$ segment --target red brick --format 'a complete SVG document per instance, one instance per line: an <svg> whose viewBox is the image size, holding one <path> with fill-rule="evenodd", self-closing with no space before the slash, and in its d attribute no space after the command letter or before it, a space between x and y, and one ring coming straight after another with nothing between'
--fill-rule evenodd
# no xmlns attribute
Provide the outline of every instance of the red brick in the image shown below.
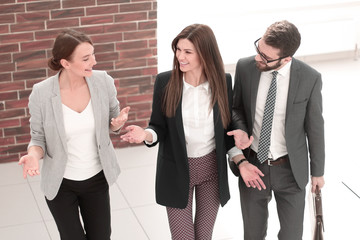
<svg viewBox="0 0 360 240"><path fill-rule="evenodd" d="M14 162L18 161L20 157L18 153L14 154L9 154L11 155L4 154L6 155L1 154L0 157L0 163Z"/></svg>
<svg viewBox="0 0 360 240"><path fill-rule="evenodd" d="M30 41L34 40L33 33L29 32L25 33L17 33L19 34L13 33L14 34L4 35L0 36L0 42L3 43L17 43L26 41Z"/></svg>
<svg viewBox="0 0 360 240"><path fill-rule="evenodd" d="M5 106L7 110L11 109L26 108L28 105L28 99L21 99L19 100L13 100L11 101L9 100L5 102Z"/></svg>
<svg viewBox="0 0 360 240"><path fill-rule="evenodd" d="M20 122L19 119L2 119L4 120L0 120L0 128L7 128L14 127L18 127L20 126Z"/></svg>
<svg viewBox="0 0 360 240"><path fill-rule="evenodd" d="M37 50L35 51L31 51L25 52L23 51L19 53L14 53L13 56L14 62L18 62L27 61L30 59L34 60L37 59L41 59L46 58L46 54L44 50Z"/></svg>
<svg viewBox="0 0 360 240"><path fill-rule="evenodd" d="M13 137L0 137L0 146L9 145L15 144L15 138Z"/></svg>
<svg viewBox="0 0 360 240"><path fill-rule="evenodd" d="M152 102L152 98L150 101L141 103L137 102L131 102L128 104L131 108L131 111L135 112L135 113L139 111L146 111L151 109Z"/></svg>
<svg viewBox="0 0 360 240"><path fill-rule="evenodd" d="M48 11L42 11L44 12L38 11L40 12L36 11L37 12L25 13L20 13L16 14L16 20L18 23L34 21L43 21L48 20L50 16Z"/></svg>
<svg viewBox="0 0 360 240"><path fill-rule="evenodd" d="M117 5L111 5L105 6L87 7L86 10L86 14L87 16L96 15L101 15L114 14L119 12L119 4L115 4Z"/></svg>
<svg viewBox="0 0 360 240"><path fill-rule="evenodd" d="M96 63L98 64L94 66L94 69L97 70L110 71L114 70L114 62L99 62L101 63Z"/></svg>
<svg viewBox="0 0 360 240"><path fill-rule="evenodd" d="M91 25L100 24L113 23L114 19L112 15L105 15L103 16L99 16L83 17L80 19L81 25Z"/></svg>
<svg viewBox="0 0 360 240"><path fill-rule="evenodd" d="M5 109L4 104L4 102L0 102L0 111L4 110ZM1 137L2 135L3 129L0 129L1 130L0 135Z"/></svg>
<svg viewBox="0 0 360 240"><path fill-rule="evenodd" d="M135 22L148 19L148 16L146 12L134 12L136 13L131 13L119 14L115 15L115 22L126 22L137 21Z"/></svg>
<svg viewBox="0 0 360 240"><path fill-rule="evenodd" d="M27 70L43 68L43 69L48 67L47 62L49 61L46 59L37 59L35 60L31 60L19 62L17 64L17 70L19 71L23 70Z"/></svg>
<svg viewBox="0 0 360 240"><path fill-rule="evenodd" d="M6 44L2 45L4 44L0 45L0 53L8 53L19 52L19 48L18 44L10 44L4 45Z"/></svg>
<svg viewBox="0 0 360 240"><path fill-rule="evenodd" d="M40 78L36 80L27 80L25 84L25 88L28 89L32 88L34 84L35 84L44 80L46 78L44 77L42 78Z"/></svg>
<svg viewBox="0 0 360 240"><path fill-rule="evenodd" d="M129 32L125 32L124 35L124 40L144 39L148 39L155 38L156 36L156 31L154 30L149 30L147 31Z"/></svg>
<svg viewBox="0 0 360 240"><path fill-rule="evenodd" d="M13 76L15 81L24 80L32 79L37 78L45 78L46 76L46 70L42 69L38 69L36 70L25 71L19 72L14 72Z"/></svg>
<svg viewBox="0 0 360 240"><path fill-rule="evenodd" d="M157 22L156 20L154 21L149 21L143 22L139 22L139 30L155 29L157 28Z"/></svg>
<svg viewBox="0 0 360 240"><path fill-rule="evenodd" d="M73 9L69 9L55 10L51 11L51 19L62 19L67 18L80 17L85 16L85 10L82 8L75 8Z"/></svg>
<svg viewBox="0 0 360 240"><path fill-rule="evenodd" d="M10 82L0 83L0 92L4 92L8 91L24 89L24 82L20 81L18 82Z"/></svg>
<svg viewBox="0 0 360 240"><path fill-rule="evenodd" d="M29 119L30 119L30 115L27 115L27 117L24 117L20 118L20 126L30 126Z"/></svg>
<svg viewBox="0 0 360 240"><path fill-rule="evenodd" d="M114 42L121 41L123 38L123 34L121 33L114 33L110 34L105 34L93 36L91 36L92 41L95 43L103 43Z"/></svg>
<svg viewBox="0 0 360 240"><path fill-rule="evenodd" d="M142 76L143 75L157 75L158 71L157 73L157 67L151 67L147 68L143 68Z"/></svg>
<svg viewBox="0 0 360 240"><path fill-rule="evenodd" d="M134 94L139 94L139 88L138 86L134 86L132 87L120 88L118 91L118 96L126 96Z"/></svg>
<svg viewBox="0 0 360 240"><path fill-rule="evenodd" d="M4 4L0 5L0 12L3 13L9 13L7 14L14 13L25 12L25 5L23 4Z"/></svg>
<svg viewBox="0 0 360 240"><path fill-rule="evenodd" d="M150 39L149 41L148 39L149 45L149 47L155 47L156 49L157 45L157 39Z"/></svg>
<svg viewBox="0 0 360 240"><path fill-rule="evenodd" d="M140 88L140 93L142 94L146 93L151 94L153 94L153 90L154 86L152 85L141 85Z"/></svg>
<svg viewBox="0 0 360 240"><path fill-rule="evenodd" d="M152 58L147 58L147 65L150 66L157 66L158 62L156 57Z"/></svg>
<svg viewBox="0 0 360 240"><path fill-rule="evenodd" d="M15 63L3 63L5 64L0 64L0 72L11 72L15 70Z"/></svg>
<svg viewBox="0 0 360 240"><path fill-rule="evenodd" d="M152 51L151 49L139 49L141 50L136 50L120 51L120 59L138 58L142 58L151 57L153 56Z"/></svg>
<svg viewBox="0 0 360 240"><path fill-rule="evenodd" d="M11 92L1 92L0 95L0 101L10 100L17 99L18 97L18 96L17 92L13 91ZM1 79L1 75L0 77Z"/></svg>
<svg viewBox="0 0 360 240"><path fill-rule="evenodd" d="M96 0L63 0L62 2L63 8L67 8L82 7L92 6L96 4Z"/></svg>
<svg viewBox="0 0 360 240"><path fill-rule="evenodd" d="M22 23L14 24L10 25L10 28L11 32L25 32L32 31L41 30L45 29L45 25L44 22L30 22L26 23Z"/></svg>
<svg viewBox="0 0 360 240"><path fill-rule="evenodd" d="M132 78L128 78L122 79L120 81L120 87L124 88L136 85L146 85L151 84L151 78L149 76L145 76L135 75L139 77Z"/></svg>
<svg viewBox="0 0 360 240"><path fill-rule="evenodd" d="M9 72L7 73L0 73L0 82L10 82L12 80L11 75L11 73Z"/></svg>
<svg viewBox="0 0 360 240"><path fill-rule="evenodd" d="M41 50L45 49L52 48L53 44L53 40L39 40L41 41L26 42L20 43L21 51L32 51Z"/></svg>
<svg viewBox="0 0 360 240"><path fill-rule="evenodd" d="M92 38L91 34L103 34L104 32L104 26L102 25L99 25L95 26L90 26L74 28L75 30L88 34L86 35L90 35L91 40Z"/></svg>
<svg viewBox="0 0 360 240"><path fill-rule="evenodd" d="M58 29L54 30L50 30L38 31L35 32L35 39L38 40L50 39L55 40L55 39L60 32L60 30Z"/></svg>
<svg viewBox="0 0 360 240"><path fill-rule="evenodd" d="M0 119L10 118L15 117L21 117L25 115L25 110L23 109L13 109L15 110L10 110L0 111Z"/></svg>
<svg viewBox="0 0 360 240"><path fill-rule="evenodd" d="M2 2L0 3L5 4L14 3L17 1L15 0L2 0ZM20 1L19 1L17 2L22 2Z"/></svg>
<svg viewBox="0 0 360 240"><path fill-rule="evenodd" d="M39 1L41 2L27 3L26 8L26 10L29 12L34 11L49 10L62 8L61 7L60 1Z"/></svg>
<svg viewBox="0 0 360 240"><path fill-rule="evenodd" d="M4 135L7 136L14 136L18 135L29 134L30 132L30 127L28 126L20 126L22 127L6 128L4 130Z"/></svg>
<svg viewBox="0 0 360 240"><path fill-rule="evenodd" d="M127 3L131 1L129 0L97 0L97 4L100 5L110 4L114 4Z"/></svg>
<svg viewBox="0 0 360 240"><path fill-rule="evenodd" d="M0 152L7 154L12 154L16 153L23 152L27 151L27 148L28 144L23 144L19 145L12 145L8 146L2 151Z"/></svg>
<svg viewBox="0 0 360 240"><path fill-rule="evenodd" d="M152 111L150 110L146 111L142 111L136 112L136 119L146 119L146 120L150 119L150 118Z"/></svg>
<svg viewBox="0 0 360 240"><path fill-rule="evenodd" d="M100 62L105 61L115 61L119 59L119 54L116 52L111 52L113 53L108 53L96 54L96 60Z"/></svg>
<svg viewBox="0 0 360 240"><path fill-rule="evenodd" d="M148 2L143 2L141 3L136 3L124 4L120 5L120 12L130 12L143 11L147 11L152 9L152 4Z"/></svg>
<svg viewBox="0 0 360 240"><path fill-rule="evenodd" d="M31 138L31 136L29 135L19 135L21 136L17 136L15 137L16 141L17 144L21 143L25 143L28 144L30 142Z"/></svg>
<svg viewBox="0 0 360 240"><path fill-rule="evenodd" d="M141 74L141 69L131 69L129 70L120 70L112 71L110 75L114 77L115 78L120 78L136 76L140 76Z"/></svg>
<svg viewBox="0 0 360 240"><path fill-rule="evenodd" d="M139 67L145 67L146 65L146 59L142 58L143 59L126 59L119 61L115 63L115 68L118 69L132 68Z"/></svg>
<svg viewBox="0 0 360 240"><path fill-rule="evenodd" d="M9 26L7 25L0 25L0 34L9 33Z"/></svg>
<svg viewBox="0 0 360 240"><path fill-rule="evenodd" d="M149 11L148 16L149 14L148 18L151 19L157 19L157 11Z"/></svg>
<svg viewBox="0 0 360 240"><path fill-rule="evenodd" d="M114 52L115 48L115 44L113 43L106 43L102 44L94 44L95 52L97 56L98 53L109 52Z"/></svg>
<svg viewBox="0 0 360 240"><path fill-rule="evenodd" d="M137 24L133 22L131 23L123 23L107 25L104 26L104 31L108 33L113 32L118 32L135 31L137 28Z"/></svg>
<svg viewBox="0 0 360 240"><path fill-rule="evenodd" d="M79 26L79 22L78 18L74 18L72 19L68 19L52 20L46 21L47 28L50 29L61 29L65 27L69 27L73 28Z"/></svg>
<svg viewBox="0 0 360 240"><path fill-rule="evenodd" d="M152 101L152 94L141 94L143 95L128 96L127 99L129 103L138 103L145 102L147 103Z"/></svg>
<svg viewBox="0 0 360 240"><path fill-rule="evenodd" d="M5 24L14 23L15 21L15 19L14 14L0 14L0 24Z"/></svg>
<svg viewBox="0 0 360 240"><path fill-rule="evenodd" d="M31 90L22 90L17 92L19 92L19 97L20 99L24 98L28 98L31 92Z"/></svg>
<svg viewBox="0 0 360 240"><path fill-rule="evenodd" d="M116 43L116 49L117 51L121 51L125 50L134 49L147 48L148 46L148 41L146 40L139 40L135 41L129 41Z"/></svg>

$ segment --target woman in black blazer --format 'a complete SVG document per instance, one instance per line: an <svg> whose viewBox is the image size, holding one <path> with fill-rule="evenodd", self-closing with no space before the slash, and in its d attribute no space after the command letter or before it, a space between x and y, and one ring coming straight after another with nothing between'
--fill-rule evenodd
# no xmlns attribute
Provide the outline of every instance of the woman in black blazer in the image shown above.
<svg viewBox="0 0 360 240"><path fill-rule="evenodd" d="M226 154L229 153L230 157L239 158L238 150L234 145L233 138L226 135L231 119L232 93L232 83L230 74L225 74L222 60L214 34L208 26L200 24L193 24L182 30L172 42L172 48L174 53L173 70L158 74L154 88L152 113L148 128L144 129L133 125L126 128L128 132L120 137L124 140L133 143L143 142L150 147L154 146L159 142L156 179L156 203L166 206L172 239L211 239L213 228L220 203L223 207L230 198L228 183ZM196 208L195 223L193 223L192 212L193 190L195 189Z"/></svg>

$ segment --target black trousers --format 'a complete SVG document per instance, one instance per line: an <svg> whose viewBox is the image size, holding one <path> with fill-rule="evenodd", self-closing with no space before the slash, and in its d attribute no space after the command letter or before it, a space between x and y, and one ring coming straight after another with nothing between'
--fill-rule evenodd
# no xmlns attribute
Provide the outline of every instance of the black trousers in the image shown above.
<svg viewBox="0 0 360 240"><path fill-rule="evenodd" d="M109 187L104 175L103 170L96 175L84 181L76 181L65 179L63 180L58 193L54 199L50 201L46 199L49 208L53 216L59 231L62 240L109 240L111 233L110 199L109 194ZM80 212L84 226L82 226L79 213Z"/></svg>

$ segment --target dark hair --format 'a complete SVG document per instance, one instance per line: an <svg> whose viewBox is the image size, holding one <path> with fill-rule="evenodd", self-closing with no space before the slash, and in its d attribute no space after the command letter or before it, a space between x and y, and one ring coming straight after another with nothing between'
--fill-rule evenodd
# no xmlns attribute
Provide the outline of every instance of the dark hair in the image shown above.
<svg viewBox="0 0 360 240"><path fill-rule="evenodd" d="M172 75L166 87L163 99L162 108L167 117L173 117L182 95L183 83L183 72L181 72L179 63L176 56L177 44L180 39L187 39L193 44L199 56L200 62L203 69L203 73L209 83L212 95L211 103L213 107L216 102L218 103L221 119L225 129L229 124L231 119L230 112L228 105L227 91L226 78L222 59L215 36L211 28L206 25L200 24L194 24L186 27L176 36L172 42L172 49L174 53Z"/></svg>
<svg viewBox="0 0 360 240"><path fill-rule="evenodd" d="M53 55L48 61L48 66L53 70L57 71L63 68L60 62L61 59L71 60L72 54L77 46L81 43L86 42L90 43L92 46L93 44L89 37L84 34L85 33L80 32L70 29L65 29L67 30L62 30L55 40L52 51L52 55Z"/></svg>
<svg viewBox="0 0 360 240"><path fill-rule="evenodd" d="M280 56L293 56L297 50L300 45L301 41L301 36L296 26L293 24L285 20L276 22L269 26L264 34L263 38L266 44L276 48L280 49Z"/></svg>

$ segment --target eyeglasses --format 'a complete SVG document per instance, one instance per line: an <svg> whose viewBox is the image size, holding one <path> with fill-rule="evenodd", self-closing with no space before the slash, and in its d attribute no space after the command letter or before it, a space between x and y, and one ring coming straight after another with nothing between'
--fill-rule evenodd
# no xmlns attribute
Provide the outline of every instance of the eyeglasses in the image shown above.
<svg viewBox="0 0 360 240"><path fill-rule="evenodd" d="M289 56L287 56L281 57L277 59L272 60L268 60L264 55L262 52L261 53L258 47L258 43L261 38L260 38L258 39L254 42L254 44L256 51L264 62L267 64L273 62L278 61L287 57Z"/></svg>

